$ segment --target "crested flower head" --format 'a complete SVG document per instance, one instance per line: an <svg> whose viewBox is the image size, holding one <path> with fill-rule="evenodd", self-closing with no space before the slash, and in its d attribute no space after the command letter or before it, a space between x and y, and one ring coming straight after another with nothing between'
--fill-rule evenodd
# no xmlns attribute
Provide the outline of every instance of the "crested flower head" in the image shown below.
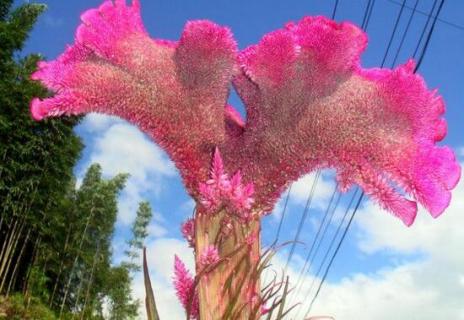
<svg viewBox="0 0 464 320"><path fill-rule="evenodd" d="M437 91L428 89L423 78L413 72L415 63L411 61L394 69L361 68L360 57L367 44L366 34L358 27L348 22L338 23L323 17L308 17L265 35L259 43L239 52L229 29L204 20L187 22L179 41L152 40L142 25L139 0L128 5L125 0L107 0L98 8L87 11L81 17L82 23L77 30L75 43L53 62L41 62L33 78L40 81L57 94L44 100L34 99L31 103L31 114L37 120L53 116L99 112L119 116L138 126L166 151L179 169L189 193L208 210L214 210L228 201L245 218L249 213L270 211L289 183L318 168L335 168L342 188L357 184L383 207L409 225L415 220L418 201L435 217L439 216L449 204L452 190L460 178L460 168L450 147L435 145L446 136L446 123L443 118L444 104ZM227 102L231 82L246 106L246 123ZM240 171L240 175L229 180L224 168L231 174ZM223 157L215 151L211 170L211 152L220 147ZM243 186L241 179L254 184Z"/></svg>

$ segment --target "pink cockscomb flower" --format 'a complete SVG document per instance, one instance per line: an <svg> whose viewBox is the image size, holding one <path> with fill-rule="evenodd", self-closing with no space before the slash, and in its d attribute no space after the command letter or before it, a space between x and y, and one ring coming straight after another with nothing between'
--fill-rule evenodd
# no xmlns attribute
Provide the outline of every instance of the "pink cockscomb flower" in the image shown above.
<svg viewBox="0 0 464 320"><path fill-rule="evenodd" d="M410 61L394 69L363 69L359 58L367 43L367 37L361 29L348 22L338 23L323 17L308 17L265 35L259 43L239 52L230 30L208 21L192 21L187 23L179 41L151 39L142 24L139 1L107 0L98 8L87 11L81 17L82 23L77 30L75 43L53 62L41 62L33 78L40 81L57 94L44 100L34 99L31 104L32 116L38 120L52 116L98 112L119 116L138 126L166 151L179 169L189 193L205 207L216 208L220 203L219 194L228 190L234 203L248 212L269 212L289 183L318 168L335 168L341 187L357 184L383 207L409 225L415 220L418 201L436 218L449 204L452 190L460 178L460 168L450 147L435 145L446 136L446 122L442 117L445 105L437 92L427 88L422 77L413 72L414 62ZM227 102L231 82L245 104L247 116L246 122ZM238 173L240 179L254 185L236 188L227 184L237 184L224 173ZM220 148L223 158L213 155L213 169L209 170L213 151Z"/></svg>
<svg viewBox="0 0 464 320"><path fill-rule="evenodd" d="M204 268L212 265L219 261L220 257L219 258L219 253L217 247L213 245L209 245L211 246L206 246L200 255L199 261L202 268Z"/></svg>
<svg viewBox="0 0 464 320"><path fill-rule="evenodd" d="M224 172L224 168L222 159L219 151L216 147L213 157L211 168L210 179L205 182L207 183L200 183L199 187L200 195L200 200L204 207L209 211L215 211L222 203L224 198L230 197L231 189L231 184L227 174Z"/></svg>
<svg viewBox="0 0 464 320"><path fill-rule="evenodd" d="M246 168L245 177L253 176L256 204L263 205L267 202L272 206L289 182L317 168L336 168L340 186L346 188L355 182L383 207L398 217L408 226L413 222L417 211L416 202L405 197L397 188L423 204L434 217L442 213L449 203L452 189L456 186L460 175L460 168L451 149L434 145L446 135L446 124L442 116L445 107L440 96L426 88L423 78L413 72L415 64L411 61L395 69L363 69L360 65L360 55L366 46L367 38L363 31L349 22L338 24L324 17L307 17L296 23L289 23L285 28L266 35L259 44L250 46L239 54L242 73L234 78L234 84L247 109L247 122L242 139L243 151L234 162L238 167Z"/></svg>
<svg viewBox="0 0 464 320"><path fill-rule="evenodd" d="M195 232L194 219L190 218L189 217L181 226L181 232L183 236L189 244L191 248L195 246Z"/></svg>
<svg viewBox="0 0 464 320"><path fill-rule="evenodd" d="M242 176L239 170L231 179L230 184L230 200L235 210L242 218L246 219L250 219L250 210L254 201L253 195L254 193L254 187L253 183L249 183L245 185L242 184Z"/></svg>
<svg viewBox="0 0 464 320"><path fill-rule="evenodd" d="M247 185L243 185L240 171L238 171L229 179L227 174L224 173L223 162L219 150L216 148L214 153L211 172L211 178L205 183L200 183L199 189L200 191L200 201L208 212L214 212L220 207L225 207L230 211L236 213L238 217L248 221L251 216L250 212L254 201L253 197L254 191L253 183L248 183Z"/></svg>
<svg viewBox="0 0 464 320"><path fill-rule="evenodd" d="M176 255L174 265L174 273L173 282L176 293L179 300L185 309L188 310L190 305L190 319L197 319L199 312L198 305L199 303L198 298L198 294L194 287L194 279L190 273L187 269L184 263Z"/></svg>
<svg viewBox="0 0 464 320"><path fill-rule="evenodd" d="M260 315L264 315L268 314L271 309L269 309L271 308L265 305L261 305L260 310Z"/></svg>

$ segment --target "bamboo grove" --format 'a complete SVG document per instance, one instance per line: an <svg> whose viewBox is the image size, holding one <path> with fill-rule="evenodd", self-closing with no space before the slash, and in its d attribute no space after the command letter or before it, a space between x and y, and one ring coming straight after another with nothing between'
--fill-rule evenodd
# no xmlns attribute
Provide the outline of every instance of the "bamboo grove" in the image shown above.
<svg viewBox="0 0 464 320"><path fill-rule="evenodd" d="M13 0L0 0L0 200L0 319L130 319L136 317L139 303L131 297L130 283L134 273L138 271L137 261L151 216L151 209L148 203L141 203L133 229L133 239L128 241L127 260L118 266L113 264L111 246L117 211L117 196L124 187L127 175L121 174L109 179L103 179L100 165L94 164L89 168L78 188L73 171L84 145L72 130L80 122L77 117L35 123L31 118L28 106L30 99L34 96L46 97L47 91L29 79L40 57L34 54L23 57L20 52L36 20L46 7L36 4L26 4L13 9Z"/></svg>

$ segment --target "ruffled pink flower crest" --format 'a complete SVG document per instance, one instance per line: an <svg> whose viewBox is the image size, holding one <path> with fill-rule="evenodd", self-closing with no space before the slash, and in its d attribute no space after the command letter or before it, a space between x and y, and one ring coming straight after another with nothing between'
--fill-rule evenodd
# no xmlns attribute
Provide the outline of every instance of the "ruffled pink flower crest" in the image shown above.
<svg viewBox="0 0 464 320"><path fill-rule="evenodd" d="M410 225L414 220L417 210L416 202L399 193L395 188L400 187L436 217L448 206L452 192L460 177L460 168L451 149L435 145L446 135L446 123L443 118L444 105L440 96L426 88L423 78L413 72L413 61L394 69L363 69L360 65L360 56L367 43L366 35L356 26L347 22L339 24L322 17L308 17L265 36L259 43L239 52L229 30L208 21L188 21L179 42L151 39L141 23L139 0L129 5L124 0L106 1L98 8L87 11L81 17L83 23L78 29L75 43L53 62L41 62L33 78L39 80L56 93L54 97L42 100L33 99L30 110L35 119L66 114L79 114L95 111L119 116L137 125L167 152L179 169L189 192L206 207L215 208L223 197L217 194L227 194L231 203L240 204L245 212L269 211L288 184L316 168L330 167L336 169L341 186L346 188L355 182L382 206ZM226 103L231 81L246 106L247 118L245 123L233 108ZM217 146L223 155L221 162L215 155L210 173L211 153ZM230 179L225 172L237 173ZM243 186L242 180L254 183Z"/></svg>

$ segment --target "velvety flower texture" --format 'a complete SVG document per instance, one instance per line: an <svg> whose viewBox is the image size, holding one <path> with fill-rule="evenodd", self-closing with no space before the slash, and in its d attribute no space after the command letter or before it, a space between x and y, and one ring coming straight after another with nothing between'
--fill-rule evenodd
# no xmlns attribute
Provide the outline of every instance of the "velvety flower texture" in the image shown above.
<svg viewBox="0 0 464 320"><path fill-rule="evenodd" d="M209 170L213 151L218 147L223 157L224 172L234 173L240 170L242 180L255 186L253 212L265 212L270 210L279 196L291 181L318 168L335 168L343 190L355 182L383 207L410 225L414 220L417 210L416 202L405 197L405 193L424 205L435 218L449 205L451 191L458 181L461 171L450 148L434 145L446 135L446 124L442 116L445 107L440 96L427 89L422 77L413 73L414 61L394 69L363 69L360 65L360 55L367 44L366 35L351 23L337 23L323 17L308 17L267 35L257 44L239 52L229 30L208 21L188 22L178 42L150 39L141 22L139 1L135 0L128 6L124 0L105 1L99 8L85 12L76 35L76 42L54 61L41 63L33 78L41 81L56 93L53 98L32 100L31 108L34 119L65 114L79 114L93 111L120 116L137 125L166 151L179 169L189 192L200 202L200 184L210 179ZM246 105L247 116L246 123L227 102L229 87L232 83Z"/></svg>

